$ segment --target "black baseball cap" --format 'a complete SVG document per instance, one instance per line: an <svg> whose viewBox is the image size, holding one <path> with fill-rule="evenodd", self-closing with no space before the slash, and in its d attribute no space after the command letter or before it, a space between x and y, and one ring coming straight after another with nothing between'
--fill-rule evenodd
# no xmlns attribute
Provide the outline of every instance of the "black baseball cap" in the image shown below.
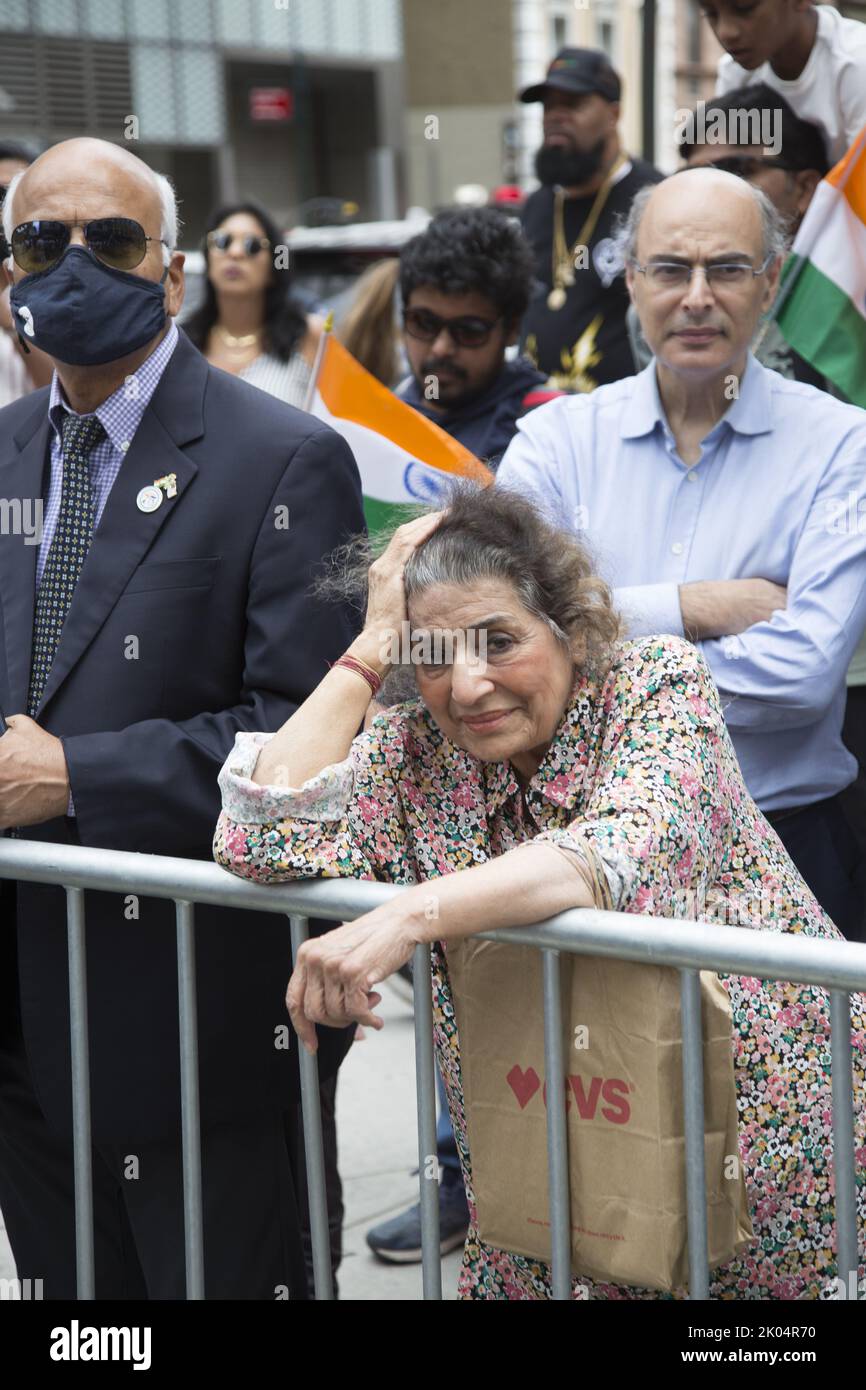
<svg viewBox="0 0 866 1390"><path fill-rule="evenodd" d="M542 101L547 91L555 90L578 94L597 93L612 103L620 100L621 86L619 77L611 65L605 53L594 49L566 47L560 50L549 66L545 80L523 90L519 95L519 100L524 103Z"/></svg>

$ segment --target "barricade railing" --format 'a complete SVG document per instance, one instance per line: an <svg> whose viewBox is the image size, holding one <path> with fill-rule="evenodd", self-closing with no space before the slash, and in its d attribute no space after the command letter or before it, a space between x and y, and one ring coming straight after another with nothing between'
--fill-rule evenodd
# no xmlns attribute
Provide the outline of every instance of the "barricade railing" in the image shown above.
<svg viewBox="0 0 866 1390"><path fill-rule="evenodd" d="M571 1299L569 1195L560 982L560 953L568 952L678 968L681 979L685 1141L690 1299L709 1298L704 1151L702 1030L699 971L704 970L824 987L830 996L833 1133L838 1277L856 1290L858 1263L850 993L866 991L866 945L700 922L583 909L570 911L536 925L480 934L486 938L539 948L543 955L543 997L551 1240L552 1298ZM67 895L77 1287L80 1300L95 1298L86 967L85 889L173 899L176 912L185 1247L187 1299L204 1299L204 1277L194 912L194 903L283 913L289 916L293 959L307 934L309 917L351 921L406 890L399 887L345 878L265 887L237 878L210 862L2 838L0 842L0 878L62 886ZM441 1299L435 1076L429 946L421 945L414 952L415 1048L423 1293L425 1299ZM333 1298L316 1056L298 1048L316 1299Z"/></svg>

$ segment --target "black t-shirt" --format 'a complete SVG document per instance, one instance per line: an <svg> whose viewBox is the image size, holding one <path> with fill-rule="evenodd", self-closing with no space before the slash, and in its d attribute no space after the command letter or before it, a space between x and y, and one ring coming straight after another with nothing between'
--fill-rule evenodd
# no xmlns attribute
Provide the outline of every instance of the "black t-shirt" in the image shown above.
<svg viewBox="0 0 866 1390"><path fill-rule="evenodd" d="M612 236L618 221L627 214L634 195L644 185L661 181L664 176L649 163L635 157L623 166L610 190L587 246L586 264L574 268L574 283L567 291L565 304L558 310L550 310L546 301L554 282L552 267L554 195L552 187L541 187L528 198L522 215L523 230L533 250L538 284L522 326L522 349L549 379L551 385L570 391L588 391L634 373L635 369L624 320L629 303L621 261L614 247ZM592 195L564 200L564 236L570 250L578 237L596 198Z"/></svg>

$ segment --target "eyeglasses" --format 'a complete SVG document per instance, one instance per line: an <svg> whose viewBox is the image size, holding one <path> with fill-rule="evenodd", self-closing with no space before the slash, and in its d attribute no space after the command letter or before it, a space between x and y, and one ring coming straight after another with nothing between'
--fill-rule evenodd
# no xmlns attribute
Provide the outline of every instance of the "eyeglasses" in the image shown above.
<svg viewBox="0 0 866 1390"><path fill-rule="evenodd" d="M480 347L486 343L492 331L501 320L502 315L492 321L476 316L459 316L452 318L443 318L426 309L420 308L410 308L405 310L403 319L405 331L411 336L421 341L433 342L446 327L455 344L460 347L471 348Z"/></svg>
<svg viewBox="0 0 866 1390"><path fill-rule="evenodd" d="M168 245L162 238L148 237L139 222L121 217L108 217L91 221L86 224L49 220L24 222L14 229L11 241L12 254L17 265L27 273L38 273L52 268L59 261L70 244L72 229L80 228L89 251L100 261L114 269L133 270L144 260L149 242L154 241Z"/></svg>
<svg viewBox="0 0 866 1390"><path fill-rule="evenodd" d="M236 239L241 241L244 252L248 257L253 257L272 246L268 238L249 235L241 237L226 231L212 231L207 234L207 241L208 247L224 253L228 251Z"/></svg>
<svg viewBox="0 0 866 1390"><path fill-rule="evenodd" d="M648 286L655 291L671 290L684 288L691 280L693 273L697 270L703 271L709 285L714 289L742 289L755 277L764 273L774 258L772 252L757 269L745 262L713 263L706 265L694 265L689 263L657 261L642 265L632 260L634 270L644 275Z"/></svg>

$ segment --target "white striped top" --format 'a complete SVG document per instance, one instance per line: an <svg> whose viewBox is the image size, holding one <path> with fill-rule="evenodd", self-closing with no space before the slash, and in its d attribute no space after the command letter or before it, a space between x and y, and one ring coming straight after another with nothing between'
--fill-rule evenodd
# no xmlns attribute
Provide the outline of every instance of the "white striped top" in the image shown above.
<svg viewBox="0 0 866 1390"><path fill-rule="evenodd" d="M297 350L286 362L269 353L263 353L239 373L240 378L293 406L303 408L312 374L312 367Z"/></svg>

